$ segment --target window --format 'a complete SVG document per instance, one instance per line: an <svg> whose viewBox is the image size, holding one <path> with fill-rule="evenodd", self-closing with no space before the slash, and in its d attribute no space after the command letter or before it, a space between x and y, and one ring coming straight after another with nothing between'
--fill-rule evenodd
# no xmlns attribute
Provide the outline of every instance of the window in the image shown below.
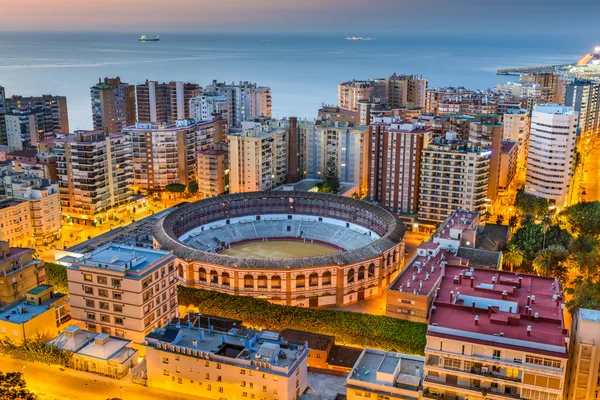
<svg viewBox="0 0 600 400"><path fill-rule="evenodd" d="M93 281L93 278L91 274L83 274L84 280L84 281L91 282Z"/></svg>
<svg viewBox="0 0 600 400"><path fill-rule="evenodd" d="M355 277L355 273L354 269L350 269L347 276L347 283L349 284L354 283Z"/></svg>
<svg viewBox="0 0 600 400"><path fill-rule="evenodd" d="M491 356L495 359L500 359L500 350L493 350L493 355Z"/></svg>
<svg viewBox="0 0 600 400"><path fill-rule="evenodd" d="M86 294L93 295L93 288L88 286L84 286L84 293Z"/></svg>
<svg viewBox="0 0 600 400"><path fill-rule="evenodd" d="M176 366L176 373L180 373L181 372L180 367L181 366Z"/></svg>
<svg viewBox="0 0 600 400"><path fill-rule="evenodd" d="M89 312L87 314L87 318L91 320L95 320L95 313Z"/></svg>
<svg viewBox="0 0 600 400"><path fill-rule="evenodd" d="M124 336L124 332L123 330L115 329L115 336L117 337L124 338L125 334Z"/></svg>
<svg viewBox="0 0 600 400"><path fill-rule="evenodd" d="M123 311L123 307L122 305L114 304L113 306L113 310L116 312L122 313Z"/></svg>
<svg viewBox="0 0 600 400"><path fill-rule="evenodd" d="M121 317L114 317L114 323L119 325L123 325L123 318Z"/></svg>
<svg viewBox="0 0 600 400"><path fill-rule="evenodd" d="M108 290L104 289L98 289L98 296L103 297L108 297Z"/></svg>
<svg viewBox="0 0 600 400"><path fill-rule="evenodd" d="M112 286L116 288L120 287L121 286L120 279L112 279Z"/></svg>
<svg viewBox="0 0 600 400"><path fill-rule="evenodd" d="M168 370L166 369L163 370L163 375L165 376L169 376L170 374Z"/></svg>
<svg viewBox="0 0 600 400"><path fill-rule="evenodd" d="M460 369L461 367L461 361L458 359L448 358L444 358L444 366L445 368L456 369Z"/></svg>
<svg viewBox="0 0 600 400"><path fill-rule="evenodd" d="M101 330L102 333L110 335L111 331L111 329L107 327L102 327Z"/></svg>
<svg viewBox="0 0 600 400"><path fill-rule="evenodd" d="M322 285L331 285L332 279L332 275L330 271L327 271L323 273L322 278Z"/></svg>
<svg viewBox="0 0 600 400"><path fill-rule="evenodd" d="M162 363L167 364L169 364L169 358L167 357L163 357L162 359Z"/></svg>
<svg viewBox="0 0 600 400"><path fill-rule="evenodd" d="M99 302L99 308L105 310L109 310L109 303L105 302Z"/></svg>
<svg viewBox="0 0 600 400"><path fill-rule="evenodd" d="M210 374L209 373L205 373L205 378L206 380L210 380Z"/></svg>
<svg viewBox="0 0 600 400"><path fill-rule="evenodd" d="M93 308L95 307L95 303L94 300L92 300L86 299L86 307L90 307Z"/></svg>
<svg viewBox="0 0 600 400"><path fill-rule="evenodd" d="M182 378L180 377L177 378L179 384L182 384Z"/></svg>
<svg viewBox="0 0 600 400"><path fill-rule="evenodd" d="M519 370L514 368L507 368L506 371L506 377L514 379L517 379L519 374Z"/></svg>
<svg viewBox="0 0 600 400"><path fill-rule="evenodd" d="M240 386L242 387L246 387L246 381L241 381Z"/></svg>
<svg viewBox="0 0 600 400"><path fill-rule="evenodd" d="M100 314L100 321L103 322L110 322L110 318L109 316L104 314Z"/></svg>
<svg viewBox="0 0 600 400"><path fill-rule="evenodd" d="M116 299L121 300L122 298L122 293L118 292L113 292L113 298Z"/></svg>
<svg viewBox="0 0 600 400"><path fill-rule="evenodd" d="M246 374L246 370L244 369L240 369L240 374L245 375Z"/></svg>
<svg viewBox="0 0 600 400"><path fill-rule="evenodd" d="M306 281L305 275L298 275L296 278L296 288L304 288L305 286L305 279Z"/></svg>
<svg viewBox="0 0 600 400"><path fill-rule="evenodd" d="M107 278L103 276L98 276L97 279L97 283L102 284L107 284Z"/></svg>

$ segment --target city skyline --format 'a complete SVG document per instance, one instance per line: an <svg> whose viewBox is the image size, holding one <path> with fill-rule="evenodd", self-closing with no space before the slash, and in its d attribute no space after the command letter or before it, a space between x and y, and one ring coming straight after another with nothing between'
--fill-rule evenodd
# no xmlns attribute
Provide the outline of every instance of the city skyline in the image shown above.
<svg viewBox="0 0 600 400"><path fill-rule="evenodd" d="M150 29L161 32L340 32L363 34L367 33L462 32L489 33L489 17L503 21L505 33L515 32L546 33L556 32L556 24L569 27L569 34L579 33L600 34L599 28L594 32L593 16L600 10L600 5L592 1L582 0L576 1L590 12L584 13L564 13L564 4L556 0L548 1L533 0L526 2L507 0L501 3L493 3L474 0L461 0L450 2L442 0L375 0L368 3L356 0L329 0L325 2L306 0L301 2L272 0L256 0L250 3L241 3L236 0L225 0L217 2L186 0L176 0L166 3L158 0L132 1L105 0L100 4L86 0L82 1L64 0L50 2L31 0L17 4L0 1L0 15L5 15L1 31L117 31L138 32ZM362 24L351 24L359 18Z"/></svg>

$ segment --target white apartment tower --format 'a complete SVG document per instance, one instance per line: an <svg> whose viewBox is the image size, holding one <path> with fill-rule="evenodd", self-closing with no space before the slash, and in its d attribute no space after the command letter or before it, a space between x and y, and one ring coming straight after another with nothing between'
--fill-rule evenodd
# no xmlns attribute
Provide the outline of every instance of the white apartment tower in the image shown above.
<svg viewBox="0 0 600 400"><path fill-rule="evenodd" d="M511 140L517 143L517 162L519 167L525 167L526 160L529 142L530 126L530 116L526 109L515 109L509 110L503 115L503 140Z"/></svg>
<svg viewBox="0 0 600 400"><path fill-rule="evenodd" d="M578 121L578 114L573 108L551 104L537 105L532 113L525 189L527 193L548 199L550 203L562 208L568 201L568 196L571 184L571 180L574 170Z"/></svg>

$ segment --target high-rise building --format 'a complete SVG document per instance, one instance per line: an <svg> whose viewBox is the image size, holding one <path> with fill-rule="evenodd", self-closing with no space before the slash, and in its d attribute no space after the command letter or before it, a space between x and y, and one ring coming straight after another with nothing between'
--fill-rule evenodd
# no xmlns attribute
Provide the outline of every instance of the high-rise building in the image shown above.
<svg viewBox="0 0 600 400"><path fill-rule="evenodd" d="M409 106L425 108L426 104L426 96L428 81L417 75L396 75L395 73L386 80L388 104L390 108L397 108Z"/></svg>
<svg viewBox="0 0 600 400"><path fill-rule="evenodd" d="M363 141L367 127L349 123L341 123L325 119L308 122L302 121L297 125L299 130L300 152L299 168L303 173L303 178L316 179L322 179L329 159L333 159L337 166L339 178L343 182L353 182L360 188L366 188L367 183L363 181ZM290 123L290 131L292 127Z"/></svg>
<svg viewBox="0 0 600 400"><path fill-rule="evenodd" d="M468 93L468 90L463 87L446 87L442 88L438 88L428 89L426 92L425 104L425 108L424 112L435 116L439 115L439 104L444 101L448 99L454 98Z"/></svg>
<svg viewBox="0 0 600 400"><path fill-rule="evenodd" d="M530 117L528 111L524 109L516 109L512 110L508 110L503 116L503 139L517 142L517 163L520 168L524 168L526 160L529 142L530 126Z"/></svg>
<svg viewBox="0 0 600 400"><path fill-rule="evenodd" d="M360 123L361 117L359 112L355 111L350 111L342 108L338 106L323 105L318 111L318 119L323 120L328 120L332 122L345 123L353 123L357 125L369 125Z"/></svg>
<svg viewBox="0 0 600 400"><path fill-rule="evenodd" d="M549 89L549 101L556 104L565 104L566 87L572 79L552 72L542 72L538 73L525 74L521 76L521 82L531 83L540 85Z"/></svg>
<svg viewBox="0 0 600 400"><path fill-rule="evenodd" d="M571 400L580 400L597 399L600 392L600 355L598 348L600 341L600 311L580 308L574 311L571 326L571 331L569 349L569 370L566 385L565 398Z"/></svg>
<svg viewBox="0 0 600 400"><path fill-rule="evenodd" d="M190 118L190 106L189 101L193 98L202 95L202 89L199 85L177 81L172 81L168 83L159 83L155 81L146 80L145 84L136 85L137 122L160 122L171 124L178 120Z"/></svg>
<svg viewBox="0 0 600 400"><path fill-rule="evenodd" d="M387 84L385 79L373 79L371 80L356 80L343 82L338 85L338 105L341 109L355 112L359 112L359 102L366 101L371 101L375 99L380 99L386 102L387 92Z"/></svg>
<svg viewBox="0 0 600 400"><path fill-rule="evenodd" d="M565 106L572 107L579 115L579 119L577 131L577 136L584 140L589 139L595 140L600 133L600 82L590 81L575 80L566 87L566 93Z"/></svg>
<svg viewBox="0 0 600 400"><path fill-rule="evenodd" d="M498 191L506 191L512 182L517 172L518 160L518 154L517 152L518 146L517 142L510 140L503 140L500 158L498 181Z"/></svg>
<svg viewBox="0 0 600 400"><path fill-rule="evenodd" d="M124 128L123 132L130 142L133 150L133 183L136 189L152 192L162 192L167 185L177 183L187 185L197 181L196 175L197 171L197 136L200 132L200 124L193 119L187 120L178 120L173 124L139 122L132 126Z"/></svg>
<svg viewBox="0 0 600 400"><path fill-rule="evenodd" d="M213 93L204 92L202 95L190 99L189 104L191 118L200 121L211 121L216 115L220 115L231 127L232 118L230 110L230 102L226 96Z"/></svg>
<svg viewBox="0 0 600 400"><path fill-rule="evenodd" d="M578 114L573 108L559 105L548 104L546 105L538 105L534 108L531 119L531 125L527 165L525 192L548 199L550 203L559 208L563 207L567 201L574 169L577 136Z"/></svg>
<svg viewBox="0 0 600 400"><path fill-rule="evenodd" d="M135 124L136 120L136 111L135 86L121 81L119 77L114 78L105 78L103 82L100 78L98 83L90 88L93 124L94 130L102 131L105 133L120 133L124 127Z"/></svg>
<svg viewBox="0 0 600 400"><path fill-rule="evenodd" d="M502 149L503 125L501 121L501 116L497 115L476 115L470 123L469 132L469 140L473 146L490 151L489 177L487 197L492 201L496 199L498 191L498 186L500 170L500 164Z"/></svg>
<svg viewBox="0 0 600 400"><path fill-rule="evenodd" d="M6 107L6 96L4 87L0 86L0 145L8 145L7 136L5 119Z"/></svg>
<svg viewBox="0 0 600 400"><path fill-rule="evenodd" d="M214 197L224 194L228 191L229 185L228 152L226 146L222 146L226 149L209 149L199 151L197 155L198 167L198 192L203 198Z"/></svg>
<svg viewBox="0 0 600 400"><path fill-rule="evenodd" d="M3 183L6 197L28 202L30 213L29 218L31 229L30 235L32 236L34 245L46 245L61 237L61 229L62 225L61 216L61 210L59 194L59 186L57 182L53 182L35 175L31 175L22 172L18 172L3 176Z"/></svg>
<svg viewBox="0 0 600 400"><path fill-rule="evenodd" d="M36 107L34 108L25 108L11 109L5 113L7 139L7 143L11 151L35 147L42 141L52 139L56 137L51 109L46 107Z"/></svg>
<svg viewBox="0 0 600 400"><path fill-rule="evenodd" d="M31 229L30 206L27 201L21 200L5 199L7 200L0 200L0 230L0 241L9 242L11 247L22 247L24 248L33 246L31 235L32 229Z"/></svg>
<svg viewBox="0 0 600 400"><path fill-rule="evenodd" d="M388 118L381 118L374 121L370 126L365 142L365 149L366 171L368 183L368 196L371 201L377 201L383 206L399 213L415 214L418 210L419 200L420 173L422 153L423 148L429 143L430 128L422 124L412 124Z"/></svg>
<svg viewBox="0 0 600 400"><path fill-rule="evenodd" d="M536 104L546 103L552 101L553 96L550 88L535 83L525 82L509 82L496 85L496 90L501 93L509 94L516 99L523 98L527 103L527 109L531 110L532 107Z"/></svg>
<svg viewBox="0 0 600 400"><path fill-rule="evenodd" d="M233 133L228 136L230 168L230 193L234 193L270 190L286 182L288 155L288 140L289 124L287 120L267 120L259 122L246 122L241 132Z"/></svg>
<svg viewBox="0 0 600 400"><path fill-rule="evenodd" d="M568 331L565 327L561 286L557 278L499 271L494 269L451 265L442 262L434 267L443 273L431 307L425 351L425 362L424 397L443 399L467 399L478 398L501 399L543 399L552 400L573 399L564 395L568 365Z"/></svg>
<svg viewBox="0 0 600 400"><path fill-rule="evenodd" d="M57 261L67 266L67 276L72 318L75 324L86 330L128 339L136 343L142 343L147 335L155 329L162 326L177 314L177 269L175 265L175 257L172 252L145 248L111 244L106 244L91 252L83 254L72 254Z"/></svg>
<svg viewBox="0 0 600 400"><path fill-rule="evenodd" d="M454 211L459 209L471 211L485 212L489 175L490 151L473 146L468 141L456 140L456 133L450 132L444 137L436 137L424 148L422 156L419 202L419 220L435 224L442 222Z"/></svg>
<svg viewBox="0 0 600 400"><path fill-rule="evenodd" d="M108 221L112 217L116 217L130 205L130 201L133 195L131 188L133 182L132 151L131 145L123 135L117 134L106 134L101 131L76 131L76 132L56 140L57 167L60 183L59 189L63 218L67 220L87 225L92 225Z"/></svg>
<svg viewBox="0 0 600 400"><path fill-rule="evenodd" d="M2 240L0 243L0 305L11 303L24 297L27 292L46 282L45 281L45 275L44 262L34 257L34 249L22 248L17 245L12 246L9 242Z"/></svg>
<svg viewBox="0 0 600 400"><path fill-rule="evenodd" d="M6 105L7 109L33 108L49 108L52 118L52 131L56 134L70 132L69 127L67 101L66 96L59 96L47 95L27 97L13 95L12 97L6 99Z"/></svg>
<svg viewBox="0 0 600 400"><path fill-rule="evenodd" d="M263 87L259 86L255 83L243 82L228 84L224 82L220 83L213 79L213 82L205 88L205 92L216 95L221 95L225 96L229 104L229 117L228 122L230 128L236 128L240 127L242 122L251 118L266 117L271 117L272 113L272 108L271 89L267 87Z"/></svg>

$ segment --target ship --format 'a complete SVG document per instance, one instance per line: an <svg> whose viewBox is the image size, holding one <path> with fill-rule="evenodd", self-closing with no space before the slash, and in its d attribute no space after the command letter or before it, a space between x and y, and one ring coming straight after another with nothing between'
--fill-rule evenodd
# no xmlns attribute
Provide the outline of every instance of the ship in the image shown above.
<svg viewBox="0 0 600 400"><path fill-rule="evenodd" d="M154 37L152 37L143 35L139 37L138 40L142 42L151 42L160 41L160 39L158 35Z"/></svg>
<svg viewBox="0 0 600 400"><path fill-rule="evenodd" d="M372 41L376 40L376 38L366 37L359 37L353 36L350 36L346 37L346 40L353 41Z"/></svg>

